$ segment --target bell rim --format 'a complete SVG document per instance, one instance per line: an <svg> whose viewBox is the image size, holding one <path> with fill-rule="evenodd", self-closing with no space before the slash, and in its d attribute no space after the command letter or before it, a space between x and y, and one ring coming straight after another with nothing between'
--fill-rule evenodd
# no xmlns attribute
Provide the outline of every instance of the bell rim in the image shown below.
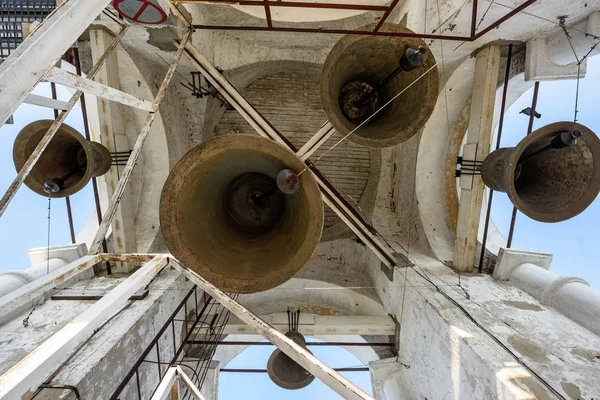
<svg viewBox="0 0 600 400"><path fill-rule="evenodd" d="M355 133L351 134L347 139L352 142L365 147L376 149L388 148L405 142L419 133L431 117L435 108L436 101L425 112L426 116L422 118L423 124L418 128L414 122L414 131L410 136L398 135L383 139L374 139L358 135ZM376 37L356 35L346 35L337 42L331 50L323 64L323 72L327 69L330 64L334 64L332 60L342 54L344 50L354 43L367 39L408 39L423 42L419 44L429 49L429 47L423 39L416 37ZM335 101L328 102L325 95L328 91L327 83L329 79L323 79L323 74L320 81L320 90L322 106L332 125L340 135L346 136L352 130L347 127L341 122L341 118L337 118L334 112ZM380 31L385 32L400 32L410 34L416 34L411 30L401 25L390 23L385 23L381 26ZM437 66L427 73L434 77L435 82L428 91L428 95L434 96L437 100L439 89L439 77ZM435 65L435 59L430 50L428 53L431 59L428 63L423 63L425 71ZM371 23L356 28L356 30L372 30L378 23ZM337 51L335 57L331 55ZM423 105L424 110L427 105Z"/></svg>
<svg viewBox="0 0 600 400"><path fill-rule="evenodd" d="M13 147L13 163L17 172L19 172L29 157L24 154L25 149L24 146L32 136L42 130L48 130L55 121L45 119L32 122L21 129L16 138ZM91 163L87 163L85 173L78 183L67 189L52 194L52 198L62 198L70 196L78 192L84 188L92 177L92 167ZM63 122L53 137L55 137L61 131L67 133L77 140L85 151L89 160L91 153L91 147L87 140L76 129ZM47 198L48 194L44 191L43 186L30 175L24 179L24 184L32 191Z"/></svg>
<svg viewBox="0 0 600 400"><path fill-rule="evenodd" d="M570 121L561 121L546 125L540 128L528 135L514 148L514 152L510 157L510 166L508 176L508 187L507 194L517 209L530 218L540 222L552 223L565 221L580 214L591 205L598 195L600 188L600 140L596 134L589 128L581 124ZM515 172L519 159L528 146L540 138L553 133L570 130L575 128L583 132L585 144L589 147L593 155L594 167L594 177L587 190L578 202L574 203L567 208L558 212L546 213L536 211L527 205L517 193L515 183Z"/></svg>
<svg viewBox="0 0 600 400"><path fill-rule="evenodd" d="M318 205L311 208L310 213L312 217L304 240L290 261L283 267L271 274L267 274L257 279L238 279L226 278L210 269L207 264L197 260L189 250L182 243L177 225L177 215L176 211L177 195L166 195L166 193L177 193L185 183L183 178L186 171L187 164L196 157L208 158L203 153L215 152L210 158L232 149L245 149L249 147L239 147L242 142L246 143L253 142L256 150L267 147L286 154L296 165L287 166L301 168L306 165L291 151L278 143L256 135L246 134L229 134L206 141L187 152L172 169L162 189L159 210L160 226L167 246L172 254L181 262L223 291L244 294L255 293L267 290L280 285L294 277L311 258L319 244L324 226L324 210L321 192L315 179L311 173L305 173L300 177L303 190L307 191L307 198L318 198Z"/></svg>

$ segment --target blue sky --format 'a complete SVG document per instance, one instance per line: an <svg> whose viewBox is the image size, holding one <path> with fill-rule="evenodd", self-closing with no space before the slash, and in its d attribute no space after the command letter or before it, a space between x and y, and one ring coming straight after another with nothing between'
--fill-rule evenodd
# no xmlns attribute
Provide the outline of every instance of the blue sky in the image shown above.
<svg viewBox="0 0 600 400"><path fill-rule="evenodd" d="M292 400L304 400L313 399L326 400L343 399L339 395L316 378L309 386L302 389L292 391L283 389L272 383L270 379L266 373L221 373L219 377L220 382L218 396L220 400L236 400L242 398L246 400L281 399ZM308 349L318 358L333 368L348 367L361 367L365 366L353 354L340 347L323 347L313 346ZM226 368L265 369L270 355L276 348L272 346L250 346L228 364ZM369 372L342 372L341 374L368 393L372 394ZM308 338L307 341L317 341Z"/></svg>

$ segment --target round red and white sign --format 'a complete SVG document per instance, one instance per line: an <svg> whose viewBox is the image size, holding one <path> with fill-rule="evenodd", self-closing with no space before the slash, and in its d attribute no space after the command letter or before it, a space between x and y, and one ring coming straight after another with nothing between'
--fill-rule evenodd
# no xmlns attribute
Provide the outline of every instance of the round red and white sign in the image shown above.
<svg viewBox="0 0 600 400"><path fill-rule="evenodd" d="M143 24L161 24L165 22L168 17L164 10L160 6L156 0L113 0L113 7L126 19L132 22Z"/></svg>

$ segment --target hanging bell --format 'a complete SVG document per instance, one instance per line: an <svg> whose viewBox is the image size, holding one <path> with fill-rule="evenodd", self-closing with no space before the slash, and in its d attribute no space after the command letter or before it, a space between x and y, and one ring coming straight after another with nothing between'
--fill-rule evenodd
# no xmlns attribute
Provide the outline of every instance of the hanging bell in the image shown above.
<svg viewBox="0 0 600 400"><path fill-rule="evenodd" d="M481 175L485 184L494 190L506 192L514 206L530 218L542 222L560 222L571 218L581 213L593 202L600 190L600 141L593 131L583 125L571 122L558 122L543 127L526 136L516 147L499 149L489 154L484 161L481 170Z"/></svg>
<svg viewBox="0 0 600 400"><path fill-rule="evenodd" d="M38 194L45 196L51 186L54 197L64 197L69 196L83 189L92 177L97 177L106 173L111 168L111 156L108 150L102 144L86 140L78 131L63 122L25 180L25 185ZM41 140L54 122L53 120L38 120L24 127L17 136L13 148L13 159L16 170L20 171Z"/></svg>
<svg viewBox="0 0 600 400"><path fill-rule="evenodd" d="M439 81L435 58L423 40L419 38L378 36L347 35L337 42L327 57L322 71L320 85L322 103L329 120L338 133L344 136L350 133L358 126L364 124L350 136L349 140L361 145L374 148L389 147L404 142L420 131L430 117L437 101ZM379 32L395 32L413 34L409 29L393 24L383 24ZM359 30L373 30L375 23L359 28ZM404 90L402 94L378 112L377 111Z"/></svg>
<svg viewBox="0 0 600 400"><path fill-rule="evenodd" d="M284 389L294 390L303 388L311 384L315 377L277 348L271 355L267 364L267 371L270 378L273 382ZM286 336L305 349L310 352L307 348L305 339L303 335L296 331L288 331Z"/></svg>
<svg viewBox="0 0 600 400"><path fill-rule="evenodd" d="M185 265L225 292L252 293L270 289L291 279L308 261L319 243L324 221L324 213L320 190L311 172L298 175L288 173L286 181L294 177L294 186L288 195L277 186L277 176L287 168L298 173L304 169L304 163L288 149L270 140L254 135L235 135L223 136L204 143L188 152L172 170L163 188L160 204L161 229L169 250Z"/></svg>

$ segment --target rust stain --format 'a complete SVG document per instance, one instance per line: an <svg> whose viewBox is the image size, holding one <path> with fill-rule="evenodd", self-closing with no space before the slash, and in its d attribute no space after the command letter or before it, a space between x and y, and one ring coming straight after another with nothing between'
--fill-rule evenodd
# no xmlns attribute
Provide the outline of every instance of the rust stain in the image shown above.
<svg viewBox="0 0 600 400"><path fill-rule="evenodd" d="M120 229L120 223L118 219L115 219L114 221L115 225L115 229L118 230Z"/></svg>
<svg viewBox="0 0 600 400"><path fill-rule="evenodd" d="M106 113L107 111L106 101L102 100L101 102L102 108L103 113Z"/></svg>
<svg viewBox="0 0 600 400"><path fill-rule="evenodd" d="M99 38L98 31L96 30L94 30L94 37L96 41L97 44L99 40Z"/></svg>
<svg viewBox="0 0 600 400"><path fill-rule="evenodd" d="M342 314L338 312L327 307L312 305L304 304L300 304L299 307L300 308L302 312L312 313L318 315L331 316L336 315L340 315Z"/></svg>
<svg viewBox="0 0 600 400"><path fill-rule="evenodd" d="M117 245L120 249L121 248L123 247L122 238L119 236L116 237Z"/></svg>

